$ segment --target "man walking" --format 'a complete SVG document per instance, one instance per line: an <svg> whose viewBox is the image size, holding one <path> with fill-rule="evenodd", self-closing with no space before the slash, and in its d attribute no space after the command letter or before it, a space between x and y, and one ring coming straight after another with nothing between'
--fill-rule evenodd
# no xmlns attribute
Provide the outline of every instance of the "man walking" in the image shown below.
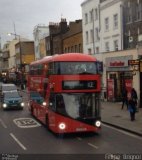
<svg viewBox="0 0 142 160"><path fill-rule="evenodd" d="M124 90L122 92L122 108L121 108L122 110L125 104L126 104L128 110L128 104L127 95L127 91L125 87Z"/></svg>

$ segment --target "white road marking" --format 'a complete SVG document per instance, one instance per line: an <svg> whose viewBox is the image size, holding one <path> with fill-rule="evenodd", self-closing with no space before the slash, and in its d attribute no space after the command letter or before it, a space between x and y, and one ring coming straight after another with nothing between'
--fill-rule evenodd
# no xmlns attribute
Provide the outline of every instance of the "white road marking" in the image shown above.
<svg viewBox="0 0 142 160"><path fill-rule="evenodd" d="M27 148L15 137L13 133L10 133L10 135L18 144L23 150L27 150Z"/></svg>
<svg viewBox="0 0 142 160"><path fill-rule="evenodd" d="M6 124L3 122L4 121L0 119L0 122L4 128L7 128Z"/></svg>
<svg viewBox="0 0 142 160"><path fill-rule="evenodd" d="M88 145L96 149L98 149L98 146L95 145L91 143L88 143Z"/></svg>
<svg viewBox="0 0 142 160"><path fill-rule="evenodd" d="M135 138L142 140L142 138L138 136L133 134L126 131L124 131L120 129L115 128L105 124L101 124L104 126L108 128L110 128L114 130L118 131L126 135L128 135Z"/></svg>
<svg viewBox="0 0 142 160"><path fill-rule="evenodd" d="M19 119L14 119L13 122L20 128L32 128L41 126L41 124L40 124L35 120L31 118L17 118Z"/></svg>
<svg viewBox="0 0 142 160"><path fill-rule="evenodd" d="M80 142L82 139L83 138L77 137L77 138Z"/></svg>

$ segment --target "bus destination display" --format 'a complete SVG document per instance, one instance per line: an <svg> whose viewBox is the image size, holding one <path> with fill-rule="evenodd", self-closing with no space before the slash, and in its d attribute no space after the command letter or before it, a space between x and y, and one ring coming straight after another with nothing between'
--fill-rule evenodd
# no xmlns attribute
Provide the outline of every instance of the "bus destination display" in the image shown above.
<svg viewBox="0 0 142 160"><path fill-rule="evenodd" d="M78 81L63 81L62 84L62 89L65 90L77 90L92 89L96 89L97 87L97 81L95 80L80 80Z"/></svg>

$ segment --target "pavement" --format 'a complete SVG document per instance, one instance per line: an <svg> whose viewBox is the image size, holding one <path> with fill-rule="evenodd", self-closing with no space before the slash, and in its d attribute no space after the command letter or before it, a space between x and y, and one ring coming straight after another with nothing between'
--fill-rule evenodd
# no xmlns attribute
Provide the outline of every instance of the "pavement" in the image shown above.
<svg viewBox="0 0 142 160"><path fill-rule="evenodd" d="M114 127L125 130L126 131L133 133L137 135L142 136L142 108L139 108L135 115L135 121L131 121L130 119L130 115L129 111L128 111L126 106L124 106L123 110L121 109L122 103L120 102L108 102L105 101L101 102L101 115L102 121L104 124L108 124Z"/></svg>

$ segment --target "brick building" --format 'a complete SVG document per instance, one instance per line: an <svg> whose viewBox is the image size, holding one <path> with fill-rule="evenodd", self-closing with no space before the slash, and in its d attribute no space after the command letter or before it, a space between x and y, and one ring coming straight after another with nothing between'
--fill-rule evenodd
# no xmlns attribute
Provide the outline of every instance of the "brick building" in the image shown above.
<svg viewBox="0 0 142 160"><path fill-rule="evenodd" d="M19 65L24 66L30 63L35 60L34 46L34 42L32 41L22 41L18 42L15 46L16 56L16 65L19 66Z"/></svg>
<svg viewBox="0 0 142 160"><path fill-rule="evenodd" d="M69 25L69 31L64 34L63 37L63 51L64 53L75 52L82 53L83 51L83 44L82 29L82 20L77 20L74 22L70 22Z"/></svg>
<svg viewBox="0 0 142 160"><path fill-rule="evenodd" d="M66 19L64 19L62 18L60 23L50 23L49 26L49 37L47 37L48 42L47 40L46 44L49 46L46 48L49 48L48 53L49 51L51 55L58 54L64 53L63 52L62 37L64 33L66 33L68 31L68 27Z"/></svg>
<svg viewBox="0 0 142 160"><path fill-rule="evenodd" d="M138 46L142 46L142 0L124 0L123 8L124 22L124 49L133 48L137 48Z"/></svg>

